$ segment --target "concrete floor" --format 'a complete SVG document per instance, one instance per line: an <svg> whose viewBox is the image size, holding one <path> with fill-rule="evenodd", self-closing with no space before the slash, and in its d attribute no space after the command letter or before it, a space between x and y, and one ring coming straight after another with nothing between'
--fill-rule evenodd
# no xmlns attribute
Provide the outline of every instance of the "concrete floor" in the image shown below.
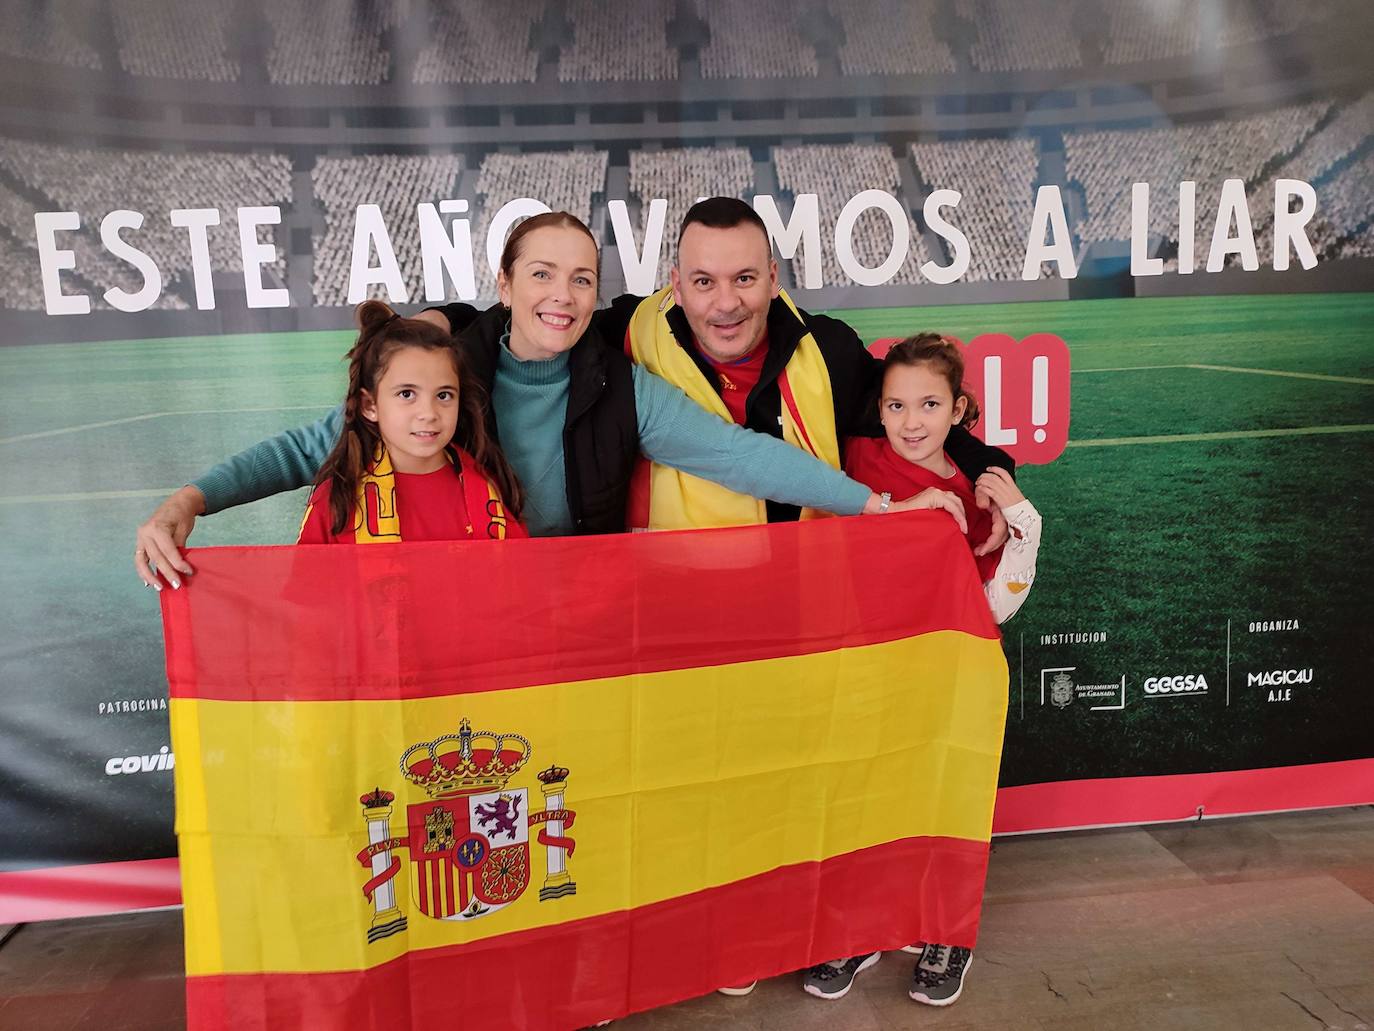
<svg viewBox="0 0 1374 1031"><path fill-rule="evenodd" d="M1000 840L992 857L980 945L961 1000L946 1011L919 1006L905 996L913 958L893 952L862 976L848 997L830 1004L802 994L795 975L766 981L749 998L706 997L617 1022L620 1031L669 1031L708 1028L778 1031L932 1028L1112 1031L1191 1029L1374 1030L1374 806L1338 810ZM8 1031L93 1028L157 1031L184 1027L180 912L164 912L20 926L0 946L0 1027Z"/></svg>

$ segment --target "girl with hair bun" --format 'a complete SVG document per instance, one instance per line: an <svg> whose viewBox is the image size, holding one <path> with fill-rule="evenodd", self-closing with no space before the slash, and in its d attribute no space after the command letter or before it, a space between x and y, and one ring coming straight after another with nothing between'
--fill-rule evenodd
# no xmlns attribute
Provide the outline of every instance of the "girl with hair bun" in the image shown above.
<svg viewBox="0 0 1374 1031"><path fill-rule="evenodd" d="M447 333L422 320L402 318L380 300L363 302L357 310L359 336L348 354L349 374L337 442L319 469L297 543L378 543L411 540L503 539L528 536L520 521L522 491L500 449L486 432L484 391L466 372L462 356Z"/></svg>

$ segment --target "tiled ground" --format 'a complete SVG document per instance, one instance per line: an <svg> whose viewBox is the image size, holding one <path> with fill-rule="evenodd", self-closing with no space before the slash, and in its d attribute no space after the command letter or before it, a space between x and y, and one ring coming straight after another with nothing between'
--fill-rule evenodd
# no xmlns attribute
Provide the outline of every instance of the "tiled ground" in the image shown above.
<svg viewBox="0 0 1374 1031"><path fill-rule="evenodd" d="M622 1031L672 1031L703 1028L781 1031L931 1028L1126 1031L1316 1029L1374 1031L1374 806L1339 810L1001 840L994 848L980 942L962 1000L945 1011L918 1006L905 996L913 958L893 952L862 976L850 996L831 1004L803 995L794 976L775 978L742 1000L713 995L617 1022ZM0 947L0 1027L7 1031L78 1029L157 1031L184 1027L180 912L165 912L21 926Z"/></svg>

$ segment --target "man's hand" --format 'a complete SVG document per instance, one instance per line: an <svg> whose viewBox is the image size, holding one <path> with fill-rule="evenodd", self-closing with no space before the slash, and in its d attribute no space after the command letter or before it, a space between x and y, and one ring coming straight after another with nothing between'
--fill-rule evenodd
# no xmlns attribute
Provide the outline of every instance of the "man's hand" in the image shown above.
<svg viewBox="0 0 1374 1031"><path fill-rule="evenodd" d="M180 575L191 576L194 571L181 555L180 551L193 529L196 517L205 512L205 498L198 488L187 485L169 496L137 530L134 560L137 573L145 585L160 591L163 577L175 589L181 586Z"/></svg>
<svg viewBox="0 0 1374 1031"><path fill-rule="evenodd" d="M947 511L953 517L961 532L967 533L967 519L962 501L954 493L936 488L928 488L918 494L902 501L893 502L889 511L894 512L908 511L920 509L941 509Z"/></svg>

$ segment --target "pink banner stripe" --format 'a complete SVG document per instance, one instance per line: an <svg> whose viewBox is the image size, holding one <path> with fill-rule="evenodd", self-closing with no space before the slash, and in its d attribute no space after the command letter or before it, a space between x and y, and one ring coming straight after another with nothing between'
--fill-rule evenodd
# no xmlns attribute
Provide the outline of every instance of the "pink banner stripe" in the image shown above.
<svg viewBox="0 0 1374 1031"><path fill-rule="evenodd" d="M172 858L104 863L62 867L50 867L0 873L0 924L12 924L43 920L81 917L179 905L181 897L178 859Z"/></svg>
<svg viewBox="0 0 1374 1031"><path fill-rule="evenodd" d="M1001 834L1173 821L1209 816L1310 809L1374 803L1374 758L1297 766L1207 773L1069 781L1001 788L998 793L992 833Z"/></svg>
<svg viewBox="0 0 1374 1031"><path fill-rule="evenodd" d="M998 793L992 833L1004 834L1171 821L1196 817L1200 805L1205 816L1227 815L1374 804L1374 758L1288 767L1208 773L1070 781L1001 788ZM89 916L176 905L181 902L177 859L160 859L0 872L0 924Z"/></svg>

